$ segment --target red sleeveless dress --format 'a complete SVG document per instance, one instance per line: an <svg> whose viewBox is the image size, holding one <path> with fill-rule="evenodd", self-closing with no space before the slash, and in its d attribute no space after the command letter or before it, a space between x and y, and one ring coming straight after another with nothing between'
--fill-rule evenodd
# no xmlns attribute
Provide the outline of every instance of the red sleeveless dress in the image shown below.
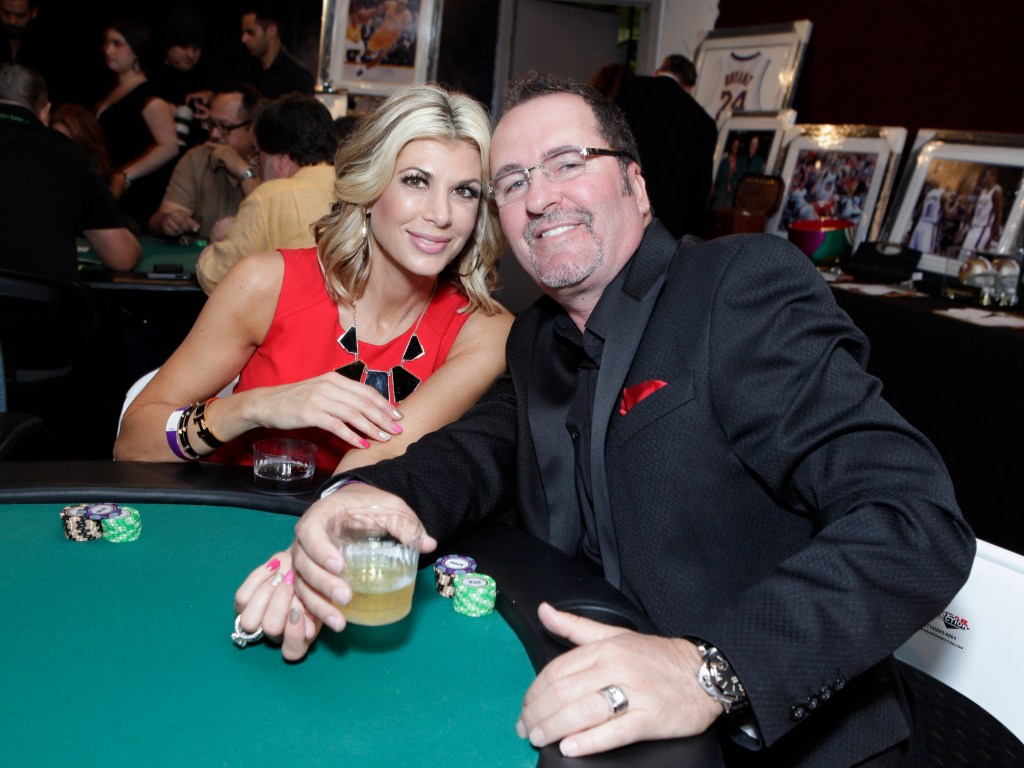
<svg viewBox="0 0 1024 768"><path fill-rule="evenodd" d="M337 340L347 329L340 327L337 306L328 295L315 248L281 250L285 265L282 287L272 322L264 341L241 372L234 391L239 392L263 386L273 386L305 380L352 363L355 357L341 347ZM425 352L420 358L406 363L404 368L422 381L443 364L454 341L469 315L456 312L467 304L466 296L453 283L441 282L416 333ZM213 453L209 458L218 462L252 465L251 443L266 437L295 437L313 441L317 446L317 469L333 471L349 446L337 437L317 428L293 430L273 430L261 428L245 433ZM398 365L415 327L415 322L402 335L382 346L359 341L360 358L370 369L385 370Z"/></svg>

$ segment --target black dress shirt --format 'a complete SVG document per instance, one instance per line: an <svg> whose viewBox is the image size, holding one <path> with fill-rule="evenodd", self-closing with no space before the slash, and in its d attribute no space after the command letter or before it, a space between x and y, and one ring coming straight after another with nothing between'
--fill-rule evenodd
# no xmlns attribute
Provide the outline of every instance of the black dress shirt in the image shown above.
<svg viewBox="0 0 1024 768"><path fill-rule="evenodd" d="M570 394L565 424L574 448L574 467L578 509L566 514L562 524L572 527L578 540L577 555L600 571L602 561L598 538L593 501L591 467L591 433L594 404L605 340L617 317L628 308L622 290L627 269L623 269L608 286L589 317L582 333L567 314L559 315L555 321L555 333L573 349L574 355L553 358L553 364L562 366L561 379L575 381L575 388ZM575 360L575 369L568 368Z"/></svg>
<svg viewBox="0 0 1024 768"><path fill-rule="evenodd" d="M265 70L259 69L250 81L265 97L273 99L292 92L313 93L314 89L314 77L297 58L282 48L272 63L270 67Z"/></svg>

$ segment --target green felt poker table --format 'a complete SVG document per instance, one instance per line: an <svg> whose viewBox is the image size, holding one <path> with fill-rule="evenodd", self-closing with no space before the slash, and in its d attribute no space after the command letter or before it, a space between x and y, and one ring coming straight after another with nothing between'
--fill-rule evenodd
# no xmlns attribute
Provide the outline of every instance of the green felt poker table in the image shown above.
<svg viewBox="0 0 1024 768"><path fill-rule="evenodd" d="M103 268L98 259L83 241L79 255L79 270L81 279L102 289L147 289L159 291L174 290L199 290L194 276L198 258L206 242L187 239L140 237L139 241L142 248L142 255L138 264L131 271L113 271Z"/></svg>
<svg viewBox="0 0 1024 768"><path fill-rule="evenodd" d="M541 629L535 611L540 599L627 627L645 628L645 619L614 589L564 554L516 529L496 523L464 535L444 552L423 557L428 567L438 554L465 553L498 582L497 611L477 619L459 615L435 589L431 567L420 568L411 615L388 627L350 627L340 634L325 632L302 663L284 663L277 647L265 641L240 649L231 642L233 591L254 566L290 541L296 517L310 504L311 494L270 494L254 488L247 468L196 464L137 464L130 462L0 462L0 513L4 522L0 612L5 618L0 663L0 763L12 766L247 766L285 764L305 766L419 766L451 761L465 766L721 766L721 753L714 735L637 745L589 759L564 759L553 746L539 751L514 734L522 696L539 668L566 649ZM131 543L68 540L58 513L66 505L103 501L119 502L140 510L143 533Z"/></svg>

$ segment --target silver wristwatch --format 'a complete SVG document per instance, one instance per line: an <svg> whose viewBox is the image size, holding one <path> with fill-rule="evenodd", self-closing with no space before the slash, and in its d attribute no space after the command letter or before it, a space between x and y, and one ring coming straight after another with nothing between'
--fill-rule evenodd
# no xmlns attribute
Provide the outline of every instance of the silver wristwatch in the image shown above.
<svg viewBox="0 0 1024 768"><path fill-rule="evenodd" d="M732 670L728 661L717 648L700 643L697 647L703 660L698 672L698 680L703 689L716 701L722 705L726 713L740 710L748 705L747 694L741 682Z"/></svg>

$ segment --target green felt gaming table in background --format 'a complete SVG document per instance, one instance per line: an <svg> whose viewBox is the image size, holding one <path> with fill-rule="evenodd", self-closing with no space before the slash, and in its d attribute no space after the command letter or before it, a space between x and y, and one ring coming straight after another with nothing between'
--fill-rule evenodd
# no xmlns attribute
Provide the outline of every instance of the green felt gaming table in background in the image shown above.
<svg viewBox="0 0 1024 768"><path fill-rule="evenodd" d="M101 283L123 284L127 282L144 286L146 277L158 265L178 265L182 272L194 275L197 261L206 241L189 241L183 242L170 238L140 237L139 241L142 248L142 255L139 262L130 272L112 272L103 268L84 240L80 241L79 264L82 279L93 284ZM149 278L153 282L196 286L195 280L182 280L172 281Z"/></svg>

